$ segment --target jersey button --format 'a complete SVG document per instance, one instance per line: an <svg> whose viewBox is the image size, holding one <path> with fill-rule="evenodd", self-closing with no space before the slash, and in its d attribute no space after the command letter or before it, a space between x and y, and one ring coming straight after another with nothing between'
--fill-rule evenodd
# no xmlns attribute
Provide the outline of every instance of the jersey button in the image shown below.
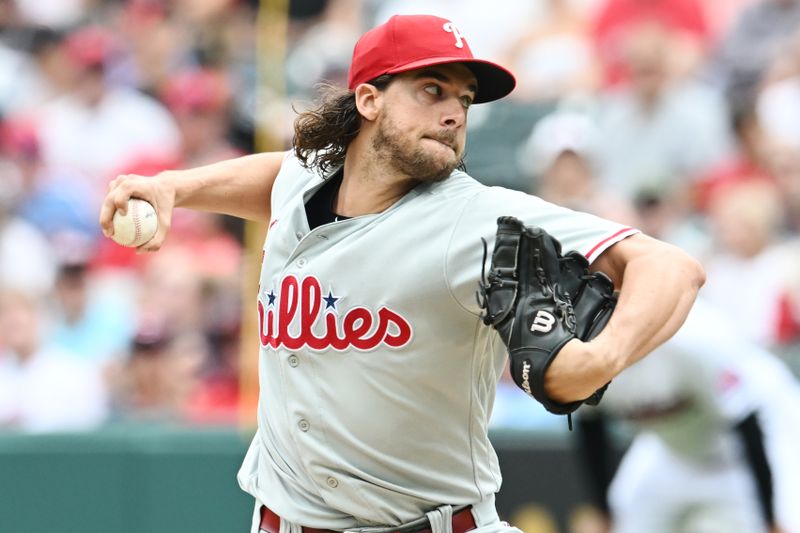
<svg viewBox="0 0 800 533"><path fill-rule="evenodd" d="M299 359L296 355L292 355L288 357L288 362L291 367L297 367L299 364Z"/></svg>
<svg viewBox="0 0 800 533"><path fill-rule="evenodd" d="M308 421L304 419L301 419L298 423L298 427L302 432L306 432L310 429L310 425Z"/></svg>
<svg viewBox="0 0 800 533"><path fill-rule="evenodd" d="M332 477L328 477L326 481L327 485L331 488L337 488L338 486L338 481L336 478Z"/></svg>
<svg viewBox="0 0 800 533"><path fill-rule="evenodd" d="M307 264L307 260L304 258L299 258L296 263L297 267L302 268Z"/></svg>
<svg viewBox="0 0 800 533"><path fill-rule="evenodd" d="M303 238L303 234L300 232L298 232L295 234L297 239L300 240Z"/></svg>

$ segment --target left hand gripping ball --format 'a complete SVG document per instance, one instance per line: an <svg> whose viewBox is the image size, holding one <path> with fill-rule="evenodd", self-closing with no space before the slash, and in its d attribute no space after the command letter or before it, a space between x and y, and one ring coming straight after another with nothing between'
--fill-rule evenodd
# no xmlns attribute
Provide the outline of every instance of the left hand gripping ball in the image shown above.
<svg viewBox="0 0 800 533"><path fill-rule="evenodd" d="M130 247L139 247L152 239L158 229L157 215L153 206L147 201L132 197L128 202L126 215L122 215L120 211L116 211L113 217L113 224L114 232L112 239L120 245Z"/></svg>

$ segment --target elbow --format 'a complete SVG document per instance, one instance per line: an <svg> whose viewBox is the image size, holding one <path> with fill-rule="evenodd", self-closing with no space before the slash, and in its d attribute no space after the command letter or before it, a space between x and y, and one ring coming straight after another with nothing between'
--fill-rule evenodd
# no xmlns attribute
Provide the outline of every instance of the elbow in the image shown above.
<svg viewBox="0 0 800 533"><path fill-rule="evenodd" d="M660 256L660 261L665 261L665 264L670 264L669 270L677 274L675 281L681 288L689 293L697 294L706 281L706 272L701 262L696 259L683 250L667 243L662 250L663 255Z"/></svg>
<svg viewBox="0 0 800 533"><path fill-rule="evenodd" d="M688 273L687 276L691 286L697 292L705 283L707 278L705 269L701 263L687 254L685 261L686 261L686 269Z"/></svg>
<svg viewBox="0 0 800 533"><path fill-rule="evenodd" d="M678 249L673 255L675 272L680 272L680 280L687 292L697 294L706 281L706 271L702 264L697 260L682 250Z"/></svg>

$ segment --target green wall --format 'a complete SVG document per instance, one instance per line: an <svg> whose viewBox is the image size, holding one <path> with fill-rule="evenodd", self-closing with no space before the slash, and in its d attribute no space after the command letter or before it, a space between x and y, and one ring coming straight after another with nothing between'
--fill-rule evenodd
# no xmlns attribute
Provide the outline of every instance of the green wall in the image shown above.
<svg viewBox="0 0 800 533"><path fill-rule="evenodd" d="M0 435L0 533L205 533L248 532L253 500L239 489L235 477L250 438L228 430L204 431L140 427L111 430L91 434L34 436Z"/></svg>
<svg viewBox="0 0 800 533"><path fill-rule="evenodd" d="M251 497L240 490L235 477L251 437L231 429L206 430L154 427L118 427L94 433L69 435L18 435L0 434L0 533L248 533L253 503ZM547 510L563 531L569 513L584 499L580 476L566 436L526 432L494 432L493 436L506 481L498 499L498 509L502 518L513 521L516 513L533 503Z"/></svg>

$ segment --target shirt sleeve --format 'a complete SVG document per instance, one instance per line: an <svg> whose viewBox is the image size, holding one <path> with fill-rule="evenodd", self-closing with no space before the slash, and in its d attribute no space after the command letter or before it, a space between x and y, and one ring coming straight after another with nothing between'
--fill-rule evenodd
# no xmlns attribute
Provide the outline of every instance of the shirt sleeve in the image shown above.
<svg viewBox="0 0 800 533"><path fill-rule="evenodd" d="M274 218L282 206L286 204L293 195L297 193L298 187L302 187L309 179L309 171L302 167L293 152L287 151L284 155L282 164L272 188L271 197L271 209L272 215Z"/></svg>

